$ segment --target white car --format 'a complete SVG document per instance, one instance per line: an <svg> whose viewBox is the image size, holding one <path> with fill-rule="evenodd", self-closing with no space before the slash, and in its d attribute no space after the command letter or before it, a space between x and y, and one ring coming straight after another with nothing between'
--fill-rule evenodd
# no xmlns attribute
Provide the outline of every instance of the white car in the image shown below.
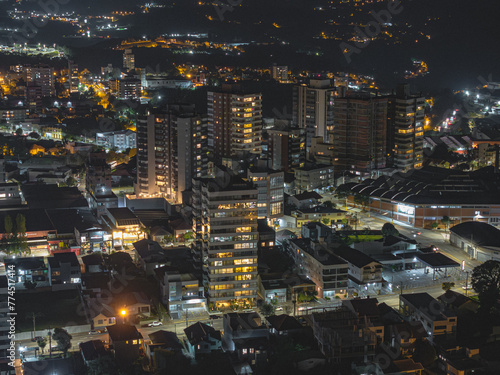
<svg viewBox="0 0 500 375"><path fill-rule="evenodd" d="M283 307L279 306L274 310L277 311L283 311Z"/></svg>
<svg viewBox="0 0 500 375"><path fill-rule="evenodd" d="M154 327L161 326L162 324L162 322L158 321L154 321L150 323L149 322L148 327Z"/></svg>
<svg viewBox="0 0 500 375"><path fill-rule="evenodd" d="M473 285L464 285L462 288L465 290L469 290L473 289L472 286Z"/></svg>

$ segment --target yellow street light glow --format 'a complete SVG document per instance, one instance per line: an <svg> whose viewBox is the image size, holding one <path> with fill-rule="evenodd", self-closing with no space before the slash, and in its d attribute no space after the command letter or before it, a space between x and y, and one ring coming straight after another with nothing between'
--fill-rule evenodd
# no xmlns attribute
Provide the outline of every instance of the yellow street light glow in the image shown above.
<svg viewBox="0 0 500 375"><path fill-rule="evenodd" d="M120 310L122 311L120 312L122 316L125 316L126 314L126 310L122 309L124 310Z"/></svg>

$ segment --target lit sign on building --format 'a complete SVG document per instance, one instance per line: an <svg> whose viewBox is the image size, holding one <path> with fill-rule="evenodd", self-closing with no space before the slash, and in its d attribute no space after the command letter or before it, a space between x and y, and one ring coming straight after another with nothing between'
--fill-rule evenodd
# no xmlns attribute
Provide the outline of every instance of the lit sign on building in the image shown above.
<svg viewBox="0 0 500 375"><path fill-rule="evenodd" d="M414 215L415 213L415 209L414 207L400 204L398 204L397 209L398 212L409 215Z"/></svg>

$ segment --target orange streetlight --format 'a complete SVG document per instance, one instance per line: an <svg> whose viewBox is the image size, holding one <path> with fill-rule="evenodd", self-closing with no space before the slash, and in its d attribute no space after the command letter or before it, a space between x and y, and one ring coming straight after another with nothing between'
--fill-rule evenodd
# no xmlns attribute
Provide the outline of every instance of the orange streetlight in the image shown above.
<svg viewBox="0 0 500 375"><path fill-rule="evenodd" d="M123 308L120 312L123 317L125 317L126 313L126 310L124 309Z"/></svg>

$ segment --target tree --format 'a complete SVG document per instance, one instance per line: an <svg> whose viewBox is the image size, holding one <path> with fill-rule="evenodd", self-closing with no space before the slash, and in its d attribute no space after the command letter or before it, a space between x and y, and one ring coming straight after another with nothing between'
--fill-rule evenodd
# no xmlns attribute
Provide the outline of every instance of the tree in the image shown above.
<svg viewBox="0 0 500 375"><path fill-rule="evenodd" d="M5 234L12 234L13 232L13 226L12 217L11 219L10 215L6 215L4 219L4 224Z"/></svg>
<svg viewBox="0 0 500 375"><path fill-rule="evenodd" d="M472 274L471 283L473 288L478 294L481 310L486 313L489 313L493 307L497 304L500 297L500 262L493 260L489 260L474 268Z"/></svg>
<svg viewBox="0 0 500 375"><path fill-rule="evenodd" d="M323 217L322 222L324 225L329 225L331 224L331 220L328 218L324 218Z"/></svg>
<svg viewBox="0 0 500 375"><path fill-rule="evenodd" d="M66 181L67 186L72 187L76 185L76 181L74 177L70 176L66 179L65 183Z"/></svg>
<svg viewBox="0 0 500 375"><path fill-rule="evenodd" d="M453 222L452 221L449 217L450 216L443 216L442 220L441 218L441 223L445 225L447 231L449 229L449 225Z"/></svg>
<svg viewBox="0 0 500 375"><path fill-rule="evenodd" d="M16 244L19 252L21 253L28 252L29 254L29 246L27 241L26 232L26 221L25 216L21 214L17 214L16 219L16 231L15 235L16 239Z"/></svg>
<svg viewBox="0 0 500 375"><path fill-rule="evenodd" d="M52 337L57 343L57 348L64 353L65 357L68 351L72 346L71 341L72 337L65 329L61 328L55 328Z"/></svg>
<svg viewBox="0 0 500 375"><path fill-rule="evenodd" d="M435 229L437 229L438 225L439 226L438 222L433 222L432 224L432 228Z"/></svg>
<svg viewBox="0 0 500 375"><path fill-rule="evenodd" d="M21 128L17 128L15 132L16 135L18 136L22 136L23 134L23 129Z"/></svg>
<svg viewBox="0 0 500 375"><path fill-rule="evenodd" d="M455 283L453 282L443 282L442 284L442 288L444 291L448 291L449 290L455 286Z"/></svg>
<svg viewBox="0 0 500 375"><path fill-rule="evenodd" d="M323 201L323 206L327 207L328 208L335 208L336 206L333 202L329 201L325 201L324 203Z"/></svg>
<svg viewBox="0 0 500 375"><path fill-rule="evenodd" d="M386 237L389 236L393 236L397 237L401 234L399 232L392 223L385 223L382 227L381 232L382 230L382 234Z"/></svg>
<svg viewBox="0 0 500 375"><path fill-rule="evenodd" d="M37 345L40 347L42 354L44 353L44 349L47 344L47 342L45 338L44 338L37 340Z"/></svg>
<svg viewBox="0 0 500 375"><path fill-rule="evenodd" d="M270 316L275 314L275 307L273 304L269 303L263 303L260 309L260 312L266 317Z"/></svg>
<svg viewBox="0 0 500 375"><path fill-rule="evenodd" d="M28 137L35 139L40 139L40 137L41 137L39 133L35 132L32 132L28 134Z"/></svg>
<svg viewBox="0 0 500 375"><path fill-rule="evenodd" d="M183 238L184 240L188 240L192 238L192 232L187 232L183 234Z"/></svg>
<svg viewBox="0 0 500 375"><path fill-rule="evenodd" d="M369 196L364 195L360 194L355 194L354 196L354 200L355 204L357 204L363 207L364 210L369 203Z"/></svg>
<svg viewBox="0 0 500 375"><path fill-rule="evenodd" d="M436 352L432 344L430 344L427 340L421 339L416 341L414 345L415 349L414 353L413 358L415 362L420 362L423 366L427 368L433 364L436 359Z"/></svg>
<svg viewBox="0 0 500 375"><path fill-rule="evenodd" d="M23 284L26 289L31 290L35 289L37 285L37 283L29 280L26 280Z"/></svg>
<svg viewBox="0 0 500 375"><path fill-rule="evenodd" d="M115 361L111 355L102 355L95 360L89 361L87 369L87 375L114 375L118 373L117 366Z"/></svg>

